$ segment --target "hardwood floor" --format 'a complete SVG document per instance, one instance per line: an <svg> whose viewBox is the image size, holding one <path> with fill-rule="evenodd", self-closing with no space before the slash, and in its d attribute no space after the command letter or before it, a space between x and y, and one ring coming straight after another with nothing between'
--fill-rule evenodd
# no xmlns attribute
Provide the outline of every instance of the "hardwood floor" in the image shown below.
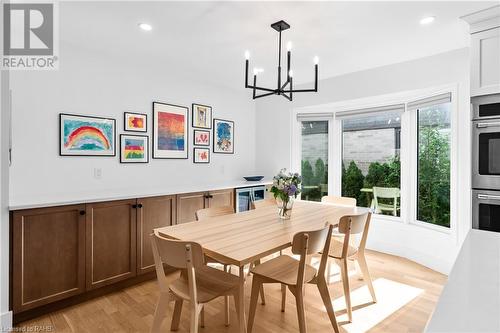
<svg viewBox="0 0 500 333"><path fill-rule="evenodd" d="M360 297L353 297L353 324L348 324L345 320L345 308L338 268L331 260L332 268L330 276L331 283L329 287L337 317L342 332L422 332L429 317L432 312L446 280L446 276L405 259L372 251L367 251L367 260L377 293L378 303L372 305L370 295L363 281L358 279L353 265L350 266L351 292ZM149 332L158 295L158 288L156 280L150 281L70 307L20 324L19 328L37 327L52 332ZM294 299L288 290L285 313L280 312L281 302L280 285L265 285L266 306L258 304L253 333L298 332L298 326ZM315 285L309 285L306 291L305 302L307 326L309 332L329 332L333 331ZM200 332L208 333L237 332L238 325L234 305L231 301L231 323L229 327L224 327L223 298L219 298L209 304L205 310L205 327ZM179 332L189 332L189 308L184 304ZM171 316L173 309L173 302L169 308L169 316L163 323L162 330L169 333ZM248 309L251 281L250 277L246 285L246 311Z"/></svg>

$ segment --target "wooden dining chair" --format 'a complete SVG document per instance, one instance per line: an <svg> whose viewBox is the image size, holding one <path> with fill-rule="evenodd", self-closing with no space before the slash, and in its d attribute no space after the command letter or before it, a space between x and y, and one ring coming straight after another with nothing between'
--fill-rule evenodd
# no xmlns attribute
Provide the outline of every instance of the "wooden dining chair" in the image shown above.
<svg viewBox="0 0 500 333"><path fill-rule="evenodd" d="M331 225L320 230L301 232L294 235L292 243L292 253L296 255L300 255L300 260L297 260L292 257L287 255L283 255L265 262L262 264L252 269L253 277L247 332L251 333L255 317L256 307L259 291L264 283L280 283L288 287L296 299L297 310L300 333L306 333L306 324L304 302L305 283L316 284L330 319L333 328L335 332L339 332L325 277L325 270L328 258L328 253L326 252L330 246L332 227ZM306 259L307 255L315 254L323 250L323 253L318 270L306 263ZM285 311L285 297L286 293L282 293L282 311Z"/></svg>
<svg viewBox="0 0 500 333"><path fill-rule="evenodd" d="M231 274L205 265L202 248L200 244L193 242L173 240L161 237L156 230L151 236L152 249L160 292L159 299L155 310L151 332L160 332L161 325L167 314L169 301L175 301L174 309L171 326L172 331L178 330L183 302L188 300L191 310L190 333L198 332L199 319L201 319L201 326L204 327L204 316L202 311L205 304L220 296L233 295L239 320L244 320L244 315L239 306L239 278ZM181 270L181 277L169 283L165 275L163 264L176 268Z"/></svg>
<svg viewBox="0 0 500 333"><path fill-rule="evenodd" d="M400 195L400 189L395 187L373 187L373 194L374 208L376 213L390 212L393 216L397 216L397 214L400 209L398 202ZM391 200L391 203L384 203L379 200L382 199Z"/></svg>
<svg viewBox="0 0 500 333"><path fill-rule="evenodd" d="M273 206L276 207L276 201L272 196L271 198L267 198L262 200L254 201L252 201L252 208L255 209L260 209L265 207L269 207Z"/></svg>
<svg viewBox="0 0 500 333"><path fill-rule="evenodd" d="M365 250L371 217L371 213L367 213L360 215L344 216L340 218L338 230L340 234L344 234L344 238L332 237L329 250L329 256L335 259L341 268L341 274L348 317L349 322L352 322L352 308L350 294L350 290L348 273L347 260L356 260L363 276L363 279L367 285L374 303L377 302L375 293L369 272L365 256ZM353 240L352 235L361 234L361 239L358 246Z"/></svg>
<svg viewBox="0 0 500 333"><path fill-rule="evenodd" d="M227 215L234 214L234 208L231 206L222 206L220 207L213 207L209 208L201 209L195 212L195 216L197 221L202 221L211 218ZM214 263L223 265L223 271L230 273L230 264L216 260L208 256L205 256L205 263ZM225 325L229 326L230 321L229 306L229 297L225 295L224 299L225 307L224 315L225 313ZM264 292L262 289L261 296L262 304L265 304L265 299ZM254 264L258 264L261 262L259 261Z"/></svg>
<svg viewBox="0 0 500 333"><path fill-rule="evenodd" d="M336 196L330 195L326 195L328 196L324 196L321 198L321 202L325 203L329 203L337 205L351 206L354 207L357 205L357 201L355 198L347 197Z"/></svg>

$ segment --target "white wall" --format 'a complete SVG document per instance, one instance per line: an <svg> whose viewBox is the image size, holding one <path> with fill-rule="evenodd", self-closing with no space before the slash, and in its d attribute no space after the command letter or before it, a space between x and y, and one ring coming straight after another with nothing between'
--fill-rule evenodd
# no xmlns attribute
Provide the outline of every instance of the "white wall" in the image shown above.
<svg viewBox="0 0 500 333"><path fill-rule="evenodd" d="M0 330L10 328L12 321L12 315L9 309L9 213L8 209L9 199L9 170L8 159L9 137L9 126L10 122L9 117L9 72L5 71L1 71L0 86Z"/></svg>
<svg viewBox="0 0 500 333"><path fill-rule="evenodd" d="M368 246L373 249L406 257L432 268L445 273L449 272L463 240L471 225L470 198L470 120L469 101L470 97L469 70L469 49L465 48L429 57L348 74L320 81L319 92L296 94L292 103L279 96L258 100L256 107L256 144L257 172L270 177L282 167L292 167L291 139L292 109L390 94L406 91L417 90L449 84L458 84L458 130L459 136L457 166L458 192L456 234L442 233L419 226L379 219L375 218L371 229Z"/></svg>
<svg viewBox="0 0 500 333"><path fill-rule="evenodd" d="M208 183L237 179L244 175L253 174L255 166L255 117L254 104L246 91L239 89L233 91L210 83L192 73L178 71L171 63L163 68L152 68L142 58L132 63L122 59L80 49L66 43L61 43L60 58L60 67L59 71L35 72L29 71L12 73L11 85L13 96L13 162L11 170L10 204L15 205L29 203L45 197L77 200L82 197L115 192L125 195L150 190L156 191L185 183ZM58 116L59 112L110 117L117 119L117 141L123 130L123 111L147 113L150 138L152 142L152 101L159 101L191 107L192 102L211 105L214 117L235 120L235 155L211 154L211 164L192 164L192 133L189 137L189 160L160 160L150 159L150 164L119 164L119 144L116 157L59 157L59 123ZM102 168L102 180L93 178L93 168Z"/></svg>

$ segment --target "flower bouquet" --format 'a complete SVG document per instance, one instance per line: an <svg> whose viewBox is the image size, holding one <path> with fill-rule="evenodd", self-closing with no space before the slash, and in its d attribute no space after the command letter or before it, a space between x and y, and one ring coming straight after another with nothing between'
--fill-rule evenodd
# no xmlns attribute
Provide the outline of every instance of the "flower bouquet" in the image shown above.
<svg viewBox="0 0 500 333"><path fill-rule="evenodd" d="M290 219L294 200L300 192L301 176L297 173L291 173L286 171L286 169L282 169L277 175L273 177L273 185L270 190L277 202L278 208L279 217L283 219Z"/></svg>

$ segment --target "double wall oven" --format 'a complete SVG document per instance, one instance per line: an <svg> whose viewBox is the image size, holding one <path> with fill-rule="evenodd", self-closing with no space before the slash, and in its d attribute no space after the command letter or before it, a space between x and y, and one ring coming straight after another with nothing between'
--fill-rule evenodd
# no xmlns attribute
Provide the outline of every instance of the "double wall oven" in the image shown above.
<svg viewBox="0 0 500 333"><path fill-rule="evenodd" d="M478 229L500 232L500 94L476 97L472 98L472 198L473 228Z"/></svg>

